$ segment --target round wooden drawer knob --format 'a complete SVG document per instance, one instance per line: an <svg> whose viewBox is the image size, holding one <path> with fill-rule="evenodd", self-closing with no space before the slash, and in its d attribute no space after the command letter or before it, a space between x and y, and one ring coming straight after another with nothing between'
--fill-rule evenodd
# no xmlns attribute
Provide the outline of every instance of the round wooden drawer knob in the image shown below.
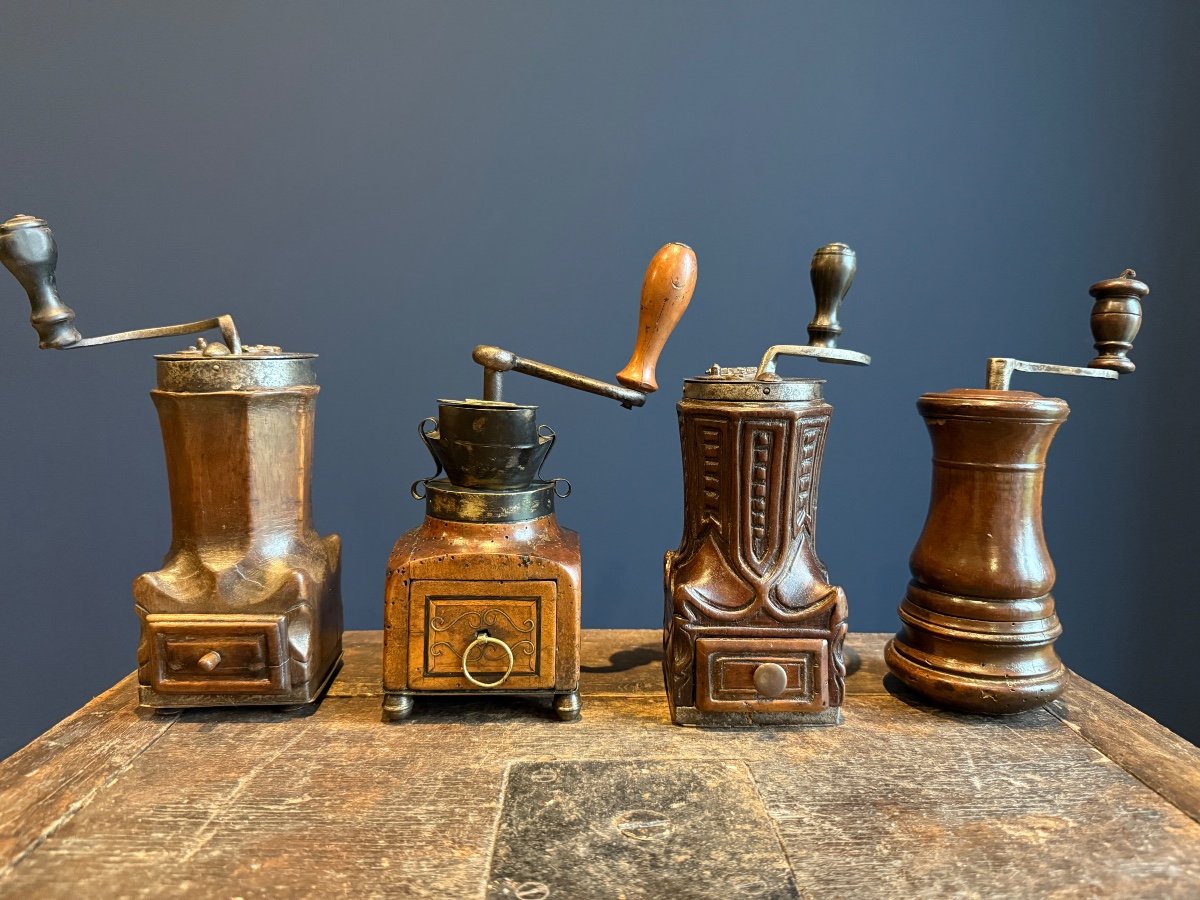
<svg viewBox="0 0 1200 900"><path fill-rule="evenodd" d="M221 655L215 651L209 651L198 658L198 666L206 672L212 673L222 660Z"/></svg>
<svg viewBox="0 0 1200 900"><path fill-rule="evenodd" d="M783 667L775 663L764 663L756 668L753 675L753 680L756 690L761 694L768 697L778 697L787 689L787 674Z"/></svg>

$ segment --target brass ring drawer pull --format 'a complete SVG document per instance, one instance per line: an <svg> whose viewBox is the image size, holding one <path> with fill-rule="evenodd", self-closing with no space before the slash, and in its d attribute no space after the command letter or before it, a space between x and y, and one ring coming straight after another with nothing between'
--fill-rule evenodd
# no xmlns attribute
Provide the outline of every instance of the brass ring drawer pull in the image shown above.
<svg viewBox="0 0 1200 900"><path fill-rule="evenodd" d="M467 646L462 656L462 671L465 678L474 685L485 688L494 688L504 683L512 673L515 663L514 655L511 649L505 642L484 633L479 635ZM501 646L508 658L508 666L502 677L492 682L484 682L477 679L471 674L468 668L468 661L471 653L478 645L495 644Z"/></svg>

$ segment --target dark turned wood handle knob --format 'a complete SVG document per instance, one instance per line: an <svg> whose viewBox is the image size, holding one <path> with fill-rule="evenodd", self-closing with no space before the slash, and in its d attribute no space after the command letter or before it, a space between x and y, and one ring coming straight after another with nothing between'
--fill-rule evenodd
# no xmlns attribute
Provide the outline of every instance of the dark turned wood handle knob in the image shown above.
<svg viewBox="0 0 1200 900"><path fill-rule="evenodd" d="M839 308L853 281L856 271L856 254L849 246L839 243L833 243L820 247L814 254L810 269L810 276L816 304L816 315L808 326L809 346L817 347L836 348L838 338L843 331L838 320Z"/></svg>
<svg viewBox="0 0 1200 900"><path fill-rule="evenodd" d="M66 348L79 341L81 336L74 326L75 313L60 300L57 292L55 274L58 252L52 232L44 220L19 214L0 225L0 260L27 292L32 309L31 323L40 336L40 348Z"/></svg>
<svg viewBox="0 0 1200 900"><path fill-rule="evenodd" d="M615 377L624 387L648 393L656 391L655 368L660 354L668 338L690 303L695 287L697 275L697 263L695 254L689 246L678 243L664 245L655 255L648 266L642 288L636 341L633 353L627 365Z"/></svg>
<svg viewBox="0 0 1200 900"><path fill-rule="evenodd" d="M1113 370L1122 373L1132 373L1136 367L1127 355L1140 328L1142 315L1141 299L1149 294L1148 285L1136 279L1135 271L1127 268L1120 276L1098 282L1090 287L1089 293L1095 299L1090 318L1095 350L1100 354L1089 363L1089 367Z"/></svg>

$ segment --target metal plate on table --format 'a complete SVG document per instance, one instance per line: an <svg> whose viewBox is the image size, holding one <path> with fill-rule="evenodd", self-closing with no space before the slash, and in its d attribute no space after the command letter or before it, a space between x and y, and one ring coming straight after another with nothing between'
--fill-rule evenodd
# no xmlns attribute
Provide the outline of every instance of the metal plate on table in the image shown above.
<svg viewBox="0 0 1200 900"><path fill-rule="evenodd" d="M746 766L737 762L595 760L575 762L515 762L508 769L486 894L488 900L545 900L570 897L657 898L796 898L800 896L775 829Z"/></svg>

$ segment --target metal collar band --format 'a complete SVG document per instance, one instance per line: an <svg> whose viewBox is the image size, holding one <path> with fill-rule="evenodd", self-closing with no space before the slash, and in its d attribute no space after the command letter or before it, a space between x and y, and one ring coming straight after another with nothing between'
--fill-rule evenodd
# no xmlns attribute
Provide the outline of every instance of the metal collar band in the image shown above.
<svg viewBox="0 0 1200 900"><path fill-rule="evenodd" d="M504 524L521 522L553 514L556 482L537 482L524 490L490 490L459 487L446 480L426 481L426 512L428 516L442 520L483 524Z"/></svg>
<svg viewBox="0 0 1200 900"><path fill-rule="evenodd" d="M208 355L194 351L156 355L157 383L159 390L175 392L198 392L272 390L317 384L314 369L316 354L279 352L277 348L270 348L273 352L256 352L253 347L240 354Z"/></svg>

